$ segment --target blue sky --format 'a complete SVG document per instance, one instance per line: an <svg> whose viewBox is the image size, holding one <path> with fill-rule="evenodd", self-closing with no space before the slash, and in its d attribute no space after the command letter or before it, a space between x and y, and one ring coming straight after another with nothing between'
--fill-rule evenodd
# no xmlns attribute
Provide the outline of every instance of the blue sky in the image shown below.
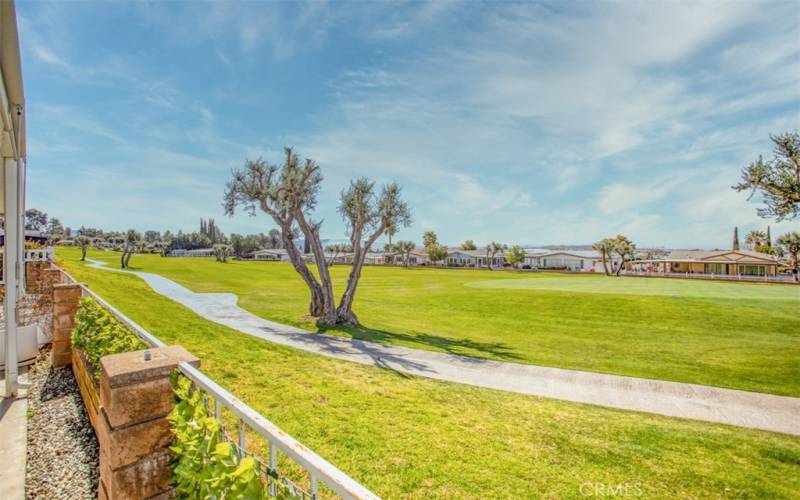
<svg viewBox="0 0 800 500"><path fill-rule="evenodd" d="M266 216L224 218L220 201L230 169L259 156L278 163L284 144L319 162L326 178L317 215L324 219L323 237L342 238L345 229L335 210L339 191L353 178L365 175L380 183L395 180L402 184L416 221L399 236L420 242L423 230L436 230L444 243L456 244L465 239L527 244L586 243L622 232L641 245L714 248L728 245L734 224L743 232L768 224L756 216L757 201L730 189L743 165L772 149L767 134L800 129L800 10L795 2L661 3L638 2L586 3L375 2L371 3L18 2L28 112L29 202L74 227L194 230L200 217L215 217L226 232L262 232L272 226ZM773 224L773 233L800 229L800 221Z"/></svg>

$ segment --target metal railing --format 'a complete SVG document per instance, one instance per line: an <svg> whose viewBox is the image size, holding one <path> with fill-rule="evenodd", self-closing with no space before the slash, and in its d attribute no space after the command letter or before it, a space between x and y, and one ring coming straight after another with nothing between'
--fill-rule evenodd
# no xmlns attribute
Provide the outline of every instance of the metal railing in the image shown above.
<svg viewBox="0 0 800 500"><path fill-rule="evenodd" d="M715 280L734 281L767 282L792 283L796 280L792 275L752 275L730 274L701 273L681 272L638 271L629 271L623 270L621 274L629 276L656 277L681 278L694 279Z"/></svg>
<svg viewBox="0 0 800 500"><path fill-rule="evenodd" d="M233 395L199 370L187 362L181 362L178 366L179 371L190 380L195 387L211 397L214 402L214 416L222 424L221 412L224 407L238 418L238 443L234 443L241 455L247 453L245 431L247 426L266 440L269 446L266 464L270 475L277 476L277 451L283 452L287 457L305 470L310 476L310 498L318 498L318 482L321 482L341 497L347 499L378 499L379 497L320 456L299 442L265 417ZM124 314L92 290L81 284L82 294L91 297L130 329L145 343L154 347L166 347L166 344ZM63 282L76 283L78 282L62 269ZM272 495L278 494L273 481L269 490ZM266 462L258 460L261 464Z"/></svg>

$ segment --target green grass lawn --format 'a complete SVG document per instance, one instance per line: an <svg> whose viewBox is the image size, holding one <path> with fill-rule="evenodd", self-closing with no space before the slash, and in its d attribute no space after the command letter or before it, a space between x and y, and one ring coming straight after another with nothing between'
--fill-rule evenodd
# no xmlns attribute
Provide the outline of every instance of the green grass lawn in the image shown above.
<svg viewBox="0 0 800 500"><path fill-rule="evenodd" d="M588 491L627 491L647 497L718 498L722 497L798 498L800 490L800 438L765 432L550 400L401 375L391 371L326 358L271 344L202 319L186 308L155 293L136 276L88 268L77 261L77 252L58 250L68 271L167 343L180 343L199 357L206 373L308 446L385 498L576 498ZM282 279L271 277L266 292L283 314L294 318L298 307L279 300L282 286L288 295L300 296L289 273ZM246 273L275 275L282 268L229 264L224 268L234 281L247 282ZM164 266L176 275L187 273L179 259L164 259ZM160 259L135 257L132 264L153 270ZM199 271L211 274L211 264L195 261ZM375 288L375 273L369 269L366 282ZM210 289L221 286L214 280L197 285ZM443 282L456 278L440 271ZM408 279L420 279L410 272Z"/></svg>
<svg viewBox="0 0 800 500"><path fill-rule="evenodd" d="M554 274L537 274L461 270L366 267L358 290L355 309L365 328L335 330L330 333L419 348L492 359L733 388L800 397L800 286ZM131 262L136 269L162 274L193 290L203 292L231 292L238 295L240 306L264 318L311 329L314 325L305 319L309 292L288 263L231 261L225 265L203 258L166 258L136 255ZM118 253L91 251L89 256L118 266ZM349 267L336 265L331 270L338 288L344 284ZM77 257L77 249L59 249L59 255Z"/></svg>

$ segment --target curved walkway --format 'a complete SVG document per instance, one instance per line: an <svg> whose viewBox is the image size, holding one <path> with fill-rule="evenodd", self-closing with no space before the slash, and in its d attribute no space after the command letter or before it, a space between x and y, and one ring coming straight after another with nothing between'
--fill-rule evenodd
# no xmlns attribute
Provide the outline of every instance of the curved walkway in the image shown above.
<svg viewBox="0 0 800 500"><path fill-rule="evenodd" d="M237 306L237 295L229 293L196 293L160 275L145 272L125 271L139 276L155 291L187 307L208 320L275 343L330 357L393 370L413 375L530 395L617 408L740 426L796 435L800 435L800 398L787 397L691 384L654 380L480 359L314 333L263 319ZM91 266L116 271L105 267L105 263L90 260Z"/></svg>

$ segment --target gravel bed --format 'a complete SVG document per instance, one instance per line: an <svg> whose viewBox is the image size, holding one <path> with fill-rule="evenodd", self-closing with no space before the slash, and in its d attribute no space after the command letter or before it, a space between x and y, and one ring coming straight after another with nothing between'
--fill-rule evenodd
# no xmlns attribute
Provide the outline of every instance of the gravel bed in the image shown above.
<svg viewBox="0 0 800 500"><path fill-rule="evenodd" d="M26 498L67 499L95 499L99 475L98 445L71 369L67 367L55 369L51 366L49 349L41 353L36 363L29 372L31 387L28 393L28 433L26 487Z"/></svg>

